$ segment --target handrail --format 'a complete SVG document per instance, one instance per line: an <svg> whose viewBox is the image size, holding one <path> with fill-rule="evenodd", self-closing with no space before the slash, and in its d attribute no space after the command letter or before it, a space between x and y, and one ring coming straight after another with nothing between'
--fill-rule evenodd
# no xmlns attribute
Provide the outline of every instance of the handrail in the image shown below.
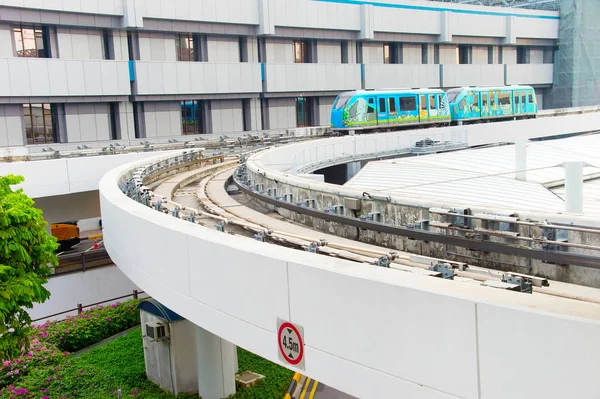
<svg viewBox="0 0 600 399"><path fill-rule="evenodd" d="M32 320L31 323L39 321L64 314L76 311L80 314L83 312L83 309L95 306L109 302L130 297L134 297L132 298L137 300L140 294L145 294L144 291L133 290L132 294L129 294L109 299L91 304L87 305L77 304L77 307L60 312L39 318Z"/></svg>

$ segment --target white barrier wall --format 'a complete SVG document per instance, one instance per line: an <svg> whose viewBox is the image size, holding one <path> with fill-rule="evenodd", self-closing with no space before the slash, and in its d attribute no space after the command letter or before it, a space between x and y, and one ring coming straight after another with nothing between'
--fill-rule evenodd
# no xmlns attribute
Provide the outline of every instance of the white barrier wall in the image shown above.
<svg viewBox="0 0 600 399"><path fill-rule="evenodd" d="M91 270L52 277L45 286L51 293L51 297L45 302L41 304L35 304L33 308L28 311L32 320L44 317L70 309L76 308L78 303L84 306L103 301L109 299L132 294L134 290L142 291L116 267L109 266ZM47 320L55 320L62 319L69 315L77 315L76 311L49 318ZM105 306L117 302L122 302L128 299L122 299L109 302ZM38 323L44 323L45 319Z"/></svg>
<svg viewBox="0 0 600 399"><path fill-rule="evenodd" d="M154 298L194 323L224 339L280 364L276 331L278 317L301 325L304 329L305 353L305 375L360 398L529 398L534 397L563 398L567 388L571 397L596 399L600 394L600 387L594 377L600 363L600 347L600 341L591 337L600 335L600 305L538 295L528 295L476 286L468 287L459 283L370 266L289 249L215 231L157 212L126 197L117 186L122 174L134 167L125 165L107 173L100 183L101 204L105 245L112 259L132 281Z"/></svg>

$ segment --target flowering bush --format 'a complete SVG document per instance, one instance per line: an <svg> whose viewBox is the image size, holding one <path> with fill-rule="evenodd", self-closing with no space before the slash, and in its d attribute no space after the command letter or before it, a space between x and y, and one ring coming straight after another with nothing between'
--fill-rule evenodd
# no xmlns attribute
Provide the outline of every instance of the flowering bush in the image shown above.
<svg viewBox="0 0 600 399"><path fill-rule="evenodd" d="M138 307L139 300L131 300L126 302L105 306L98 306L85 311L77 316L69 317L65 320L45 323L33 329L39 340L54 344L60 351L74 352L94 344L100 341L134 326L140 323Z"/></svg>
<svg viewBox="0 0 600 399"><path fill-rule="evenodd" d="M23 354L19 357L10 361L4 361L0 363L0 389L14 383L29 373L32 368L53 366L59 364L68 355L60 350L54 345L35 338L31 340L29 351ZM19 395L15 392L18 397Z"/></svg>

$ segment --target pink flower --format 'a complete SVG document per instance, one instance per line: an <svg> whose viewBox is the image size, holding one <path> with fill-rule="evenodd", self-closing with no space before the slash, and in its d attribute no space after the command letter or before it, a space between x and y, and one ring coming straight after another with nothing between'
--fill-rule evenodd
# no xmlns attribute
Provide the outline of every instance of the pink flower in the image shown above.
<svg viewBox="0 0 600 399"><path fill-rule="evenodd" d="M13 363L10 361L4 361L3 365L6 367L7 366L9 366Z"/></svg>

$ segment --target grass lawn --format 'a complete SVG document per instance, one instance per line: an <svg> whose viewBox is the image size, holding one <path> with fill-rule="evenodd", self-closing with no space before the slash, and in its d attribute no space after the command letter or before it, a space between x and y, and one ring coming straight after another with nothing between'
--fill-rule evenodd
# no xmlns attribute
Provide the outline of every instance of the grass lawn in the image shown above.
<svg viewBox="0 0 600 399"><path fill-rule="evenodd" d="M96 399L117 397L116 390L121 389L123 398L146 398L150 399L175 398L190 398L199 396L191 394L177 396L167 393L153 383L146 379L141 329L137 328L127 334L90 351L76 358L67 358L57 366L34 369L17 386L28 389L24 397L51 399L58 398L85 398ZM239 372L250 370L268 377L254 387L237 392L232 398L278 399L282 398L291 380L293 372L259 357L238 347Z"/></svg>

